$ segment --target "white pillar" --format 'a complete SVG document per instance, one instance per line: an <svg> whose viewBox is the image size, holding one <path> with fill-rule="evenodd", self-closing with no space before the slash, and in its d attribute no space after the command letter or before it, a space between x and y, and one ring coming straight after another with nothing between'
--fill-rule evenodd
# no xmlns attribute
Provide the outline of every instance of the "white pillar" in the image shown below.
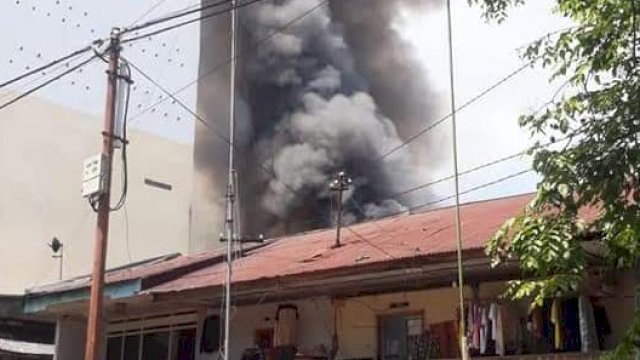
<svg viewBox="0 0 640 360"><path fill-rule="evenodd" d="M57 320L56 327L54 360L73 360L82 359L84 356L84 350L86 331L86 322L81 320L76 320L64 317L62 317Z"/></svg>

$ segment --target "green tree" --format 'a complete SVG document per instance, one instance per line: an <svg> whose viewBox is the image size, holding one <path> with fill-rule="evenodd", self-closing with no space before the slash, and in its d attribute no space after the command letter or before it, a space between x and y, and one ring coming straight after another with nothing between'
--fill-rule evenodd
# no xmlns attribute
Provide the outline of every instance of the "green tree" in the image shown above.
<svg viewBox="0 0 640 360"><path fill-rule="evenodd" d="M507 294L515 298L532 298L536 304L556 294L576 291L584 279L588 256L583 245L586 239L596 239L604 250L607 266L618 269L640 268L637 264L640 257L640 150L638 146L640 125L640 87L636 53L638 46L636 19L640 5L633 0L556 0L553 11L571 20L574 26L546 36L528 46L522 55L524 59L551 71L552 80L566 81L563 92L550 101L541 111L521 116L519 123L537 137L547 137L558 146L550 148L539 143L532 147L533 167L541 176L535 198L521 214L506 223L488 244L487 251L496 265L509 258L519 261L525 280L511 282ZM526 0L469 0L470 4L479 6L488 21L500 22L506 19L509 9L522 4ZM629 358L638 351L633 340L640 336L636 310L636 322L616 354L617 358ZM588 222L582 221L586 208L597 209L599 213ZM640 297L637 289L636 304Z"/></svg>

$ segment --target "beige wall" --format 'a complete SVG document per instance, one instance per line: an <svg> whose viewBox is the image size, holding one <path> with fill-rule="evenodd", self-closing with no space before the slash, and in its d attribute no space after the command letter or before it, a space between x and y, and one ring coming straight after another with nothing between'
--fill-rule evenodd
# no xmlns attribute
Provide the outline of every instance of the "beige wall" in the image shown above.
<svg viewBox="0 0 640 360"><path fill-rule="evenodd" d="M329 351L334 325L334 308L337 309L337 329L339 340L339 350L336 359L369 358L376 358L378 345L377 320L378 316L402 312L419 312L423 314L425 327L436 323L455 320L458 306L458 295L456 287L402 293L382 294L337 300L321 297L288 302L297 305L300 317L297 326L297 346L303 350L312 350L321 344ZM254 332L258 329L274 328L276 311L279 303L261 303L254 305L237 307L232 310L231 351L231 359L239 359L244 349L254 346ZM630 291L630 276L621 276L619 284L619 296L603 300L613 329L613 334L606 339L608 348L614 347L629 324L630 316L629 297L621 290ZM505 284L501 282L481 283L478 296L484 300L496 299L503 292ZM167 326L172 323L184 323L185 319L168 317L163 319L151 315L152 320L142 320L146 328L160 325ZM201 339L202 323L207 314L219 313L220 309L211 307L199 312L197 342ZM110 328L109 331L122 330L129 328L140 328L140 323L118 323L117 328ZM196 360L214 360L217 354L198 354ZM409 307L398 309L390 309L390 303L407 302ZM471 288L465 287L465 298L469 299L473 296ZM526 314L527 304L521 303L522 311ZM176 311L183 311L187 309L176 308Z"/></svg>
<svg viewBox="0 0 640 360"><path fill-rule="evenodd" d="M298 307L299 319L296 332L297 336L296 341L300 350L311 351L316 347L322 344L325 348L330 349L333 325L332 306L329 298L314 298L300 301L290 302ZM274 328L278 304L272 303L238 308L234 314L232 320L231 333L232 337L230 359L240 359L244 349L254 347L254 332L258 329ZM197 360L206 360L209 358L201 356Z"/></svg>
<svg viewBox="0 0 640 360"><path fill-rule="evenodd" d="M425 327L439 322L456 320L456 312L459 304L457 288L450 287L423 291L376 295L357 298L352 298L342 301L338 315L338 332L340 339L340 345L339 358L375 358L377 353L377 316L402 312L409 312L418 311L423 313ZM612 350L621 339L629 325L633 312L633 278L629 273L620 276L615 296L601 300L606 309L612 329L612 334L605 338L605 347ZM499 282L481 284L478 296L485 300L498 298L503 292L506 284ZM409 302L409 307L396 310L390 310L389 305L395 302ZM465 298L470 299L472 295L471 288L465 288ZM521 310L526 313L528 304L520 303Z"/></svg>
<svg viewBox="0 0 640 360"><path fill-rule="evenodd" d="M80 194L83 159L100 152L102 119L52 104L32 96L0 112L0 293L19 293L26 287L57 280L58 260L51 258L51 251L46 244L56 235L64 244L64 277L89 273L93 255L93 242L95 230L95 215ZM192 146L130 130L129 165L129 193L126 210L112 213L107 264L111 267L157 255L188 251L188 227L192 180ZM114 165L114 187L112 202L116 201L120 193L120 162L118 153ZM172 191L161 190L143 184L145 177L172 185Z"/></svg>
<svg viewBox="0 0 640 360"><path fill-rule="evenodd" d="M340 339L340 347L339 354L340 358L376 358L377 350L377 316L410 311L419 311L423 313L425 325L446 321L455 320L456 309L458 308L458 292L456 288L451 287L424 291L375 295L344 300L339 308L338 319L338 332ZM389 305L395 302L409 302L408 307L390 311Z"/></svg>

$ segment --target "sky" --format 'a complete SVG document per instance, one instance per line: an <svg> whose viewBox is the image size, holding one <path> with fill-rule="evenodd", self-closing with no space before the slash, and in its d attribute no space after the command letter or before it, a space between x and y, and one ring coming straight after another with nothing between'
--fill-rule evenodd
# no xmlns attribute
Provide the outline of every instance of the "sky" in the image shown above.
<svg viewBox="0 0 640 360"><path fill-rule="evenodd" d="M142 21L198 4L197 0L115 0L90 2L79 0L8 0L0 3L0 12L3 16L0 35L3 46L0 50L0 79L7 79L88 44L94 39L107 37L111 26L127 26L151 9ZM568 26L567 20L550 15L553 0L535 0L513 11L505 24L486 24L477 8L470 8L465 1L453 1L453 28L456 103L462 104L522 65L517 50L546 33ZM536 108L550 97L556 88L547 82L548 74L542 71L527 69L457 115L460 171L524 150L531 142L526 132L517 126L518 115ZM122 54L172 92L197 78L199 51L199 27L195 24L125 46ZM425 68L425 74L448 102L449 83L446 20L444 11L428 14L406 11L399 14L394 27L412 47ZM189 143L193 141L194 118L170 100L155 107L148 107L163 98L163 93L134 71L134 89L132 93L130 126L177 141ZM94 116L101 116L103 109L106 65L98 59L88 67L37 93L48 100ZM461 191L525 169L530 165L530 159L520 158L461 177ZM532 191L538 179L530 173L462 197L466 201ZM196 103L196 86L191 86L177 96L192 109ZM431 180L452 173L451 162L444 162L432 171ZM448 182L431 188L437 194L450 195L452 183ZM447 136L451 123L447 121L441 125L442 136ZM438 149L449 159L452 150L447 146ZM11 89L20 92L29 86L22 84ZM437 119L425 119L426 124ZM448 113L445 105L442 116ZM8 99L2 94L0 101Z"/></svg>
<svg viewBox="0 0 640 360"><path fill-rule="evenodd" d="M196 0L167 1L163 0L139 0L135 1L119 0L100 1L64 0L7 0L0 3L1 24L0 79L7 79L27 71L89 44L94 40L108 37L112 26L127 27L139 19L138 23L153 19L181 9L199 4ZM166 88L172 91L197 78L199 47L199 28L196 23L170 32L123 46L122 55L136 65ZM191 142L193 137L193 122L188 113L168 100L142 115L137 114L159 100L163 93L139 74L133 73L134 85L130 104L131 126L178 141ZM106 84L105 63L98 60L37 93L48 100L94 116L102 116ZM177 96L191 108L195 107L196 87L190 87ZM10 90L21 91L37 83L24 83ZM57 71L65 71L63 64ZM152 11L140 19L148 10ZM3 103L7 97L0 97ZM77 63L85 58L79 57Z"/></svg>
<svg viewBox="0 0 640 360"><path fill-rule="evenodd" d="M458 106L474 97L523 65L524 61L519 56L524 46L546 34L570 25L569 21L551 13L554 0L535 0L511 11L508 20L501 24L487 23L481 16L479 8L470 8L465 1L452 1L452 10L455 88L456 102ZM532 142L528 133L517 125L519 115L533 111L546 102L557 89L557 85L548 83L549 73L543 70L527 68L473 104L457 114L459 171L462 171L525 150ZM449 102L449 65L445 6L439 12L427 14L405 11L399 17L395 27L407 42L412 44L416 55L424 66L426 75ZM460 192L518 172L530 167L531 158L521 157L460 177ZM533 191L538 177L531 172L460 197L463 202ZM452 162L446 162L433 172L431 177L435 179L449 175L453 172ZM431 188L436 193L445 196L453 193L452 181ZM439 125L448 128L447 137L451 134L451 121ZM448 106L443 115L450 113Z"/></svg>

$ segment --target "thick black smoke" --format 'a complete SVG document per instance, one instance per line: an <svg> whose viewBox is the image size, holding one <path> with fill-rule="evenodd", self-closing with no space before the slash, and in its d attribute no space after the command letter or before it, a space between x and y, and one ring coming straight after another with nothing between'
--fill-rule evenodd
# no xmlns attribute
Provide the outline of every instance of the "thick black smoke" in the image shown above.
<svg viewBox="0 0 640 360"><path fill-rule="evenodd" d="M239 152L240 202L245 232L289 232L329 225L331 196L328 185L332 177L340 170L346 171L355 181L345 204L352 218L379 217L398 212L425 199L411 196L392 198L394 194L428 180L427 165L435 159L424 141L402 149L382 160L383 155L419 130L438 109L439 100L429 87L422 67L413 59L409 48L391 28L400 6L427 7L428 0L334 0L329 7L322 7L260 45L255 44L317 4L317 0L276 0L269 3L260 2L240 11L240 50L244 55L238 65L238 141L247 151ZM219 178L215 184L221 196L224 190L221 179L227 165L219 156L212 160L208 175ZM208 96L216 96L226 89L213 90L209 87ZM204 148L196 144L196 161Z"/></svg>

